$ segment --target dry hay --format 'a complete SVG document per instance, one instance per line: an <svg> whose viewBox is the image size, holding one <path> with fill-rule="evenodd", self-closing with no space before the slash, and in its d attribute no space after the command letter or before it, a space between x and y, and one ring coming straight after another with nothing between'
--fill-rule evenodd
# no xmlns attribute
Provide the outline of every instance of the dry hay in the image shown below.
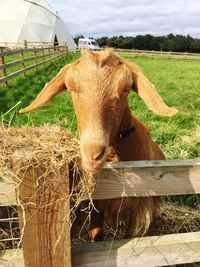
<svg viewBox="0 0 200 267"><path fill-rule="evenodd" d="M193 232L200 231L200 220L199 207L193 208L182 205L178 203L168 202L163 202L158 212L154 218L154 220L149 230L149 235L161 235L167 234L180 233Z"/></svg>
<svg viewBox="0 0 200 267"><path fill-rule="evenodd" d="M79 145L77 139L68 131L57 126L53 126L45 125L45 126L34 128L30 127L14 128L0 128L0 182L13 183L16 189L22 182L20 174L30 168L38 168L42 170L41 174L38 178L34 186L37 187L37 184L45 183L44 187L52 186L54 177L55 177L55 181L62 181L63 177L63 170L67 165L71 166L70 173L70 184L71 189L70 194L71 204L72 223L75 219L75 211L83 200L89 199L89 215L93 207L91 197L94 187L93 177L88 175L82 171L80 164L80 158ZM6 233L5 224L0 223L0 240L6 237L8 239L10 228ZM3 195L0 189L0 205L6 206L10 203L6 203L7 196ZM24 210L23 204L23 200L17 198L18 205ZM21 160L21 164L14 164L16 156ZM1 215L2 207L0 213L0 218L5 217L5 208ZM42 204L42 200L46 198L41 195L41 206ZM63 215L67 218L67 213ZM51 203L52 207L55 203ZM67 195L66 198L70 199Z"/></svg>
<svg viewBox="0 0 200 267"><path fill-rule="evenodd" d="M31 127L11 128L0 128L0 175L1 179L11 181L13 177L20 182L20 177L16 177L18 170L13 170L13 159L16 155L23 156L23 155L28 164L45 166L46 170L46 175L49 173L54 173L58 175L60 169L67 164L73 163L74 175L81 172L82 177L81 182L84 181L82 185L82 193L81 201L86 198L87 198L90 191L89 189L93 190L93 184L90 176L83 172L80 165L80 154L78 141L69 131L57 126L52 126L47 125L35 128Z"/></svg>
<svg viewBox="0 0 200 267"><path fill-rule="evenodd" d="M9 176L12 171L13 173L12 164L12 157L15 152L25 148L25 149L29 150L29 154L34 158L44 162L45 161L53 164L55 168L58 167L56 163L62 164L63 161L70 161L78 157L78 145L76 139L71 135L69 131L63 131L60 127L56 126L52 126L44 125L46 126L35 128L30 127L12 128L0 128L0 176L3 177L8 175Z"/></svg>
<svg viewBox="0 0 200 267"><path fill-rule="evenodd" d="M79 142L68 130L55 126L46 125L38 128L25 127L19 128L0 128L0 180L12 180L20 182L20 177L15 178L18 174L17 170L13 170L13 155L19 152L23 154L26 150L26 157L30 158L32 166L41 166L45 167L47 176L58 176L62 167L69 163L72 167L70 171L71 193L70 192L71 202L71 222L74 223L73 242L89 241L88 228L91 210L94 209L91 198L95 183L92 177L84 173L81 168L80 159ZM163 203L150 228L148 235L157 235L182 232L199 231L200 223L199 211L194 209L172 203ZM122 221L118 226L114 225L109 221L105 219L105 240L109 240L123 238L126 226L126 222ZM88 207L80 212L78 208L81 202L86 199L90 199ZM0 222L0 238L9 235ZM80 221L80 217L85 217L81 224L76 225L76 221ZM0 191L0 204L2 204L1 193ZM30 160L25 163L30 165ZM15 234L18 235L18 230ZM81 212L83 215L79 216ZM0 216L1 218L1 209Z"/></svg>

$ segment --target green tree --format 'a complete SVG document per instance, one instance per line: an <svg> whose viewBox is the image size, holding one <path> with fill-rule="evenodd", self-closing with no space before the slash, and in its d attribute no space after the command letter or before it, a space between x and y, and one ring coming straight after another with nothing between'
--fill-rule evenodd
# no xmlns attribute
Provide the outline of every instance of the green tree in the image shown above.
<svg viewBox="0 0 200 267"><path fill-rule="evenodd" d="M131 37L125 37L121 40L120 47L120 48L127 49L132 49L132 44L133 46L132 39Z"/></svg>
<svg viewBox="0 0 200 267"><path fill-rule="evenodd" d="M97 38L96 40L100 47L104 47L107 46L108 38L109 37L100 37L102 38Z"/></svg>
<svg viewBox="0 0 200 267"><path fill-rule="evenodd" d="M190 47L192 52L200 53L200 39L196 39L191 43Z"/></svg>
<svg viewBox="0 0 200 267"><path fill-rule="evenodd" d="M144 36L140 35L137 35L134 39L134 49L140 49L140 50L144 49Z"/></svg>
<svg viewBox="0 0 200 267"><path fill-rule="evenodd" d="M132 48L136 49L145 50L152 50L159 51L157 50L180 52L200 52L199 45L200 39L194 39L189 35L185 36L181 35L175 35L171 33L166 36L154 36L149 34L143 35L137 35L136 37L128 36L123 36L103 37L97 39L97 41L101 47L105 47L105 46L117 48L132 49Z"/></svg>

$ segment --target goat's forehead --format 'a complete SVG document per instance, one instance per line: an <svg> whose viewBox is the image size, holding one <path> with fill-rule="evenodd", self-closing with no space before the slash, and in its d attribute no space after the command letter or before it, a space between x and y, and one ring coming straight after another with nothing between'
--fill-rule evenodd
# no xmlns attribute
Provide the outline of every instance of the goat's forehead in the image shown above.
<svg viewBox="0 0 200 267"><path fill-rule="evenodd" d="M121 86L131 84L132 75L129 69L121 58L111 52L107 53L101 53L103 52L97 53L87 52L82 54L81 58L76 62L73 65L70 72L66 76L66 83L68 87L75 91L86 90L90 88L97 88L101 87L101 90L107 90L113 89L112 91L120 87Z"/></svg>
<svg viewBox="0 0 200 267"><path fill-rule="evenodd" d="M126 65L118 57L113 54L105 58L101 57L97 54L96 56L92 56L92 58L88 57L90 56L85 57L81 57L78 63L75 67L75 70L77 74L76 77L80 79L80 81L83 81L89 79L93 79L94 82L100 80L105 80L113 79L117 81L118 78L123 75L128 76L126 72L130 72ZM97 79L99 80L95 80L95 78Z"/></svg>
<svg viewBox="0 0 200 267"><path fill-rule="evenodd" d="M121 57L116 54L110 49L106 49L105 51L95 52L94 52L87 50L82 50L81 53L81 57L80 59L85 62L95 62L97 64L107 64L115 62L121 62L124 60Z"/></svg>

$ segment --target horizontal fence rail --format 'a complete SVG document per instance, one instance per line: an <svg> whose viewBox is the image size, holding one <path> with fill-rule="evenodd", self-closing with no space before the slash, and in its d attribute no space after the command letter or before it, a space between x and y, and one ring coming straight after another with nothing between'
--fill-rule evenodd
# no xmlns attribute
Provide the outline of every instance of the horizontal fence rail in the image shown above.
<svg viewBox="0 0 200 267"><path fill-rule="evenodd" d="M128 49L115 49L116 52L120 52L124 55L129 55L140 56L147 56L152 58L157 57L159 57L171 59L171 58L178 59L189 59L200 60L200 53L196 53L180 52L162 51L152 51L146 50Z"/></svg>
<svg viewBox="0 0 200 267"><path fill-rule="evenodd" d="M200 259L200 232L196 232L194 233L189 233L175 234L160 236L155 236L122 240L118 240L113 242L107 241L92 243L74 244L72 247L72 261L73 267L100 267L104 266L109 267L130 267L134 266L141 267L167 266L177 264L198 262ZM16 267L25 267L24 263L22 250L9 250L4 253L2 253L1 260L12 264Z"/></svg>
<svg viewBox="0 0 200 267"><path fill-rule="evenodd" d="M39 47L21 48L17 47L16 49L10 49L0 48L0 83L6 83L10 80L20 75L21 74L26 75L27 71L34 69L49 62L67 54L68 50L67 45L58 45L54 46L50 43L49 46Z"/></svg>
<svg viewBox="0 0 200 267"><path fill-rule="evenodd" d="M113 163L108 163L97 177L96 180L96 190L94 194L94 199L108 199L131 196L156 196L188 194L195 194L200 193L200 159L196 159L192 160L177 160L143 161L133 161Z"/></svg>
<svg viewBox="0 0 200 267"><path fill-rule="evenodd" d="M12 50L20 48L25 48L46 47L57 45L60 43L56 42L42 42L28 41L24 40L24 42L17 42L19 43L13 42L0 42L0 48L8 49L12 49Z"/></svg>
<svg viewBox="0 0 200 267"><path fill-rule="evenodd" d="M197 262L200 260L200 232L194 233L175 234L160 236L155 236L114 241L113 244L108 241L84 244L80 244L72 246L73 264L74 267L93 267L91 266L99 267L104 266L113 267L117 266L124 267L130 267L135 266L140 267L163 266L168 266L173 264L177 264Z"/></svg>
<svg viewBox="0 0 200 267"><path fill-rule="evenodd" d="M134 161L111 163L106 164L100 174L96 175L96 188L93 197L95 199L110 199L122 197L139 196L159 196L170 195L193 194L200 194L200 159L193 159L191 160L172 160L140 161ZM15 195L15 185L9 180L1 176L0 183L0 205L4 205L5 202L9 205L16 205L17 203Z"/></svg>

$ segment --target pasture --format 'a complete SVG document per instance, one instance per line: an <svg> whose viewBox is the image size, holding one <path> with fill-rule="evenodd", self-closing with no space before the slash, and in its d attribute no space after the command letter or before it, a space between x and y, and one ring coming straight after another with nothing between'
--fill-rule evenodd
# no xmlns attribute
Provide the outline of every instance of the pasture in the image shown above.
<svg viewBox="0 0 200 267"><path fill-rule="evenodd" d="M137 116L150 128L153 138L162 148L165 152L168 159L187 159L200 157L200 144L199 139L200 133L200 66L199 61L187 60L165 59L158 58L136 57L130 55L124 57L128 60L136 63L142 68L145 74L154 84L160 94L168 105L176 107L179 111L177 115L171 118L160 117L148 110L142 100L132 91L129 96L129 102L133 113ZM15 126L28 125L37 126L45 123L58 124L69 129L75 134L77 127L71 101L69 94L64 93L60 95L49 105L27 114L18 114L18 110L31 102L44 85L47 82L55 75L62 66L78 58L79 54L71 54L64 58L56 61L48 65L30 73L27 78L21 77L9 82L9 88L0 86L0 109L3 124ZM12 109L20 100L22 102L17 107Z"/></svg>

